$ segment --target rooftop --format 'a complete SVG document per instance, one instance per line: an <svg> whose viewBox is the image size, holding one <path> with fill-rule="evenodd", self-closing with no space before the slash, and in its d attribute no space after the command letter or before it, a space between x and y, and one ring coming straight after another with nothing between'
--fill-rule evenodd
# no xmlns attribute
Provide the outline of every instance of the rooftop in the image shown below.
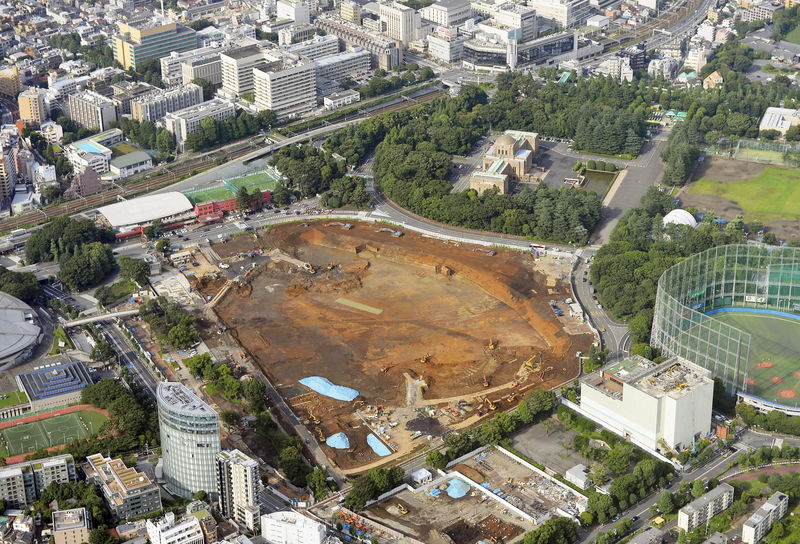
<svg viewBox="0 0 800 544"><path fill-rule="evenodd" d="M22 301L4 292L0 292L0 360L18 353L34 345L38 339L41 329L35 322L35 314L31 307Z"/></svg>
<svg viewBox="0 0 800 544"><path fill-rule="evenodd" d="M115 158L110 161L111 165L120 168L124 168L136 164L144 162L148 160L152 160L152 157L147 153L143 151L135 151Z"/></svg>
<svg viewBox="0 0 800 544"><path fill-rule="evenodd" d="M766 519L770 517L770 513L774 510L780 507L782 502L788 501L788 496L780 492L776 492L746 521L744 525L749 527L753 527L758 525Z"/></svg>
<svg viewBox="0 0 800 544"><path fill-rule="evenodd" d="M57 511L52 512L53 530L54 532L79 529L83 528L90 529L91 525L88 514L85 508L76 508L76 509Z"/></svg>
<svg viewBox="0 0 800 544"><path fill-rule="evenodd" d="M88 476L94 476L107 485L111 491L119 494L125 496L132 492L140 490L153 485L148 476L132 467L127 467L121 459L113 459L105 457L99 453L94 455L87 457L87 464L83 467Z"/></svg>
<svg viewBox="0 0 800 544"><path fill-rule="evenodd" d="M237 449L232 450L222 450L217 455L217 460L227 460L233 463L247 467L258 467L258 462L254 459L246 455Z"/></svg>
<svg viewBox="0 0 800 544"><path fill-rule="evenodd" d="M672 398L679 398L696 388L711 381L710 372L679 357L674 357L661 363L656 363L639 356L631 356L585 377L582 381L593 388L597 389L614 398L622 398L623 384L627 384L654 397L670 396Z"/></svg>
<svg viewBox="0 0 800 544"><path fill-rule="evenodd" d="M711 503L726 493L733 493L734 491L733 487L726 483L721 483L697 499L684 506L681 510L690 515L695 512L704 509Z"/></svg>
<svg viewBox="0 0 800 544"><path fill-rule="evenodd" d="M76 392L93 383L92 379L84 363L77 361L71 361L66 363L52 364L35 368L31 371L18 374L16 379L19 386L24 389L31 401L36 401Z"/></svg>
<svg viewBox="0 0 800 544"><path fill-rule="evenodd" d="M179 214L191 210L193 206L186 196L179 192L168 192L166 193L152 194L104 206L98 209L112 227L117 227L145 223L155 220Z"/></svg>
<svg viewBox="0 0 800 544"><path fill-rule="evenodd" d="M157 389L157 397L159 407L164 406L173 411L191 415L206 416L212 416L216 417L216 412L208 405L183 385L184 384L173 382L159 382Z"/></svg>
<svg viewBox="0 0 800 544"><path fill-rule="evenodd" d="M220 54L233 59L239 60L253 56L259 55L263 55L264 50L262 46L254 44L255 45L250 45L236 49L230 50Z"/></svg>

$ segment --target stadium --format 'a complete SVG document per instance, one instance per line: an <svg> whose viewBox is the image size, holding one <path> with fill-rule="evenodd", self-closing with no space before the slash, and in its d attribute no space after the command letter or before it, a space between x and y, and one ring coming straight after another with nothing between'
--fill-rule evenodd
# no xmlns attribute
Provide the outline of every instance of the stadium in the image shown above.
<svg viewBox="0 0 800 544"><path fill-rule="evenodd" d="M677 355L711 370L741 400L764 410L779 410L791 415L800 415L800 248L727 245L713 248L692 256L665 271L658 283L651 341L665 355Z"/></svg>

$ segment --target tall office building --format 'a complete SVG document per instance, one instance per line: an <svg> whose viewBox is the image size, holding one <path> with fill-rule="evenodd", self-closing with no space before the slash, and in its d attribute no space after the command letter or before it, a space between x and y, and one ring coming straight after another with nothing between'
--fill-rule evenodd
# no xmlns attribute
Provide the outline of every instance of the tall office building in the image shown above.
<svg viewBox="0 0 800 544"><path fill-rule="evenodd" d="M363 27L336 17L321 15L315 20L315 25L327 33L334 35L348 45L361 47L369 51L372 56L372 67L390 70L399 64L402 56L395 41L389 39L384 36L374 34Z"/></svg>
<svg viewBox="0 0 800 544"><path fill-rule="evenodd" d="M228 51L220 55L222 83L222 93L231 98L239 98L242 94L254 91L253 69L266 66L267 62L264 50L260 45L250 45Z"/></svg>
<svg viewBox="0 0 800 544"><path fill-rule="evenodd" d="M19 70L16 65L9 66L0 68L0 94L12 97L16 97L19 93L21 89Z"/></svg>
<svg viewBox="0 0 800 544"><path fill-rule="evenodd" d="M231 519L253 531L260 520L260 508L258 499L259 483L260 485L258 462L237 450L222 451L217 454L217 480L220 511L225 518Z"/></svg>
<svg viewBox="0 0 800 544"><path fill-rule="evenodd" d="M35 88L29 88L19 94L18 98L19 114L21 120L34 123L41 125L47 118L48 114L45 104L44 98L46 93L43 89Z"/></svg>
<svg viewBox="0 0 800 544"><path fill-rule="evenodd" d="M533 8L539 17L551 20L563 28L570 28L582 25L591 13L591 7L588 0L529 0L528 7Z"/></svg>
<svg viewBox="0 0 800 544"><path fill-rule="evenodd" d="M0 497L10 508L24 508L30 505L40 497L43 490L52 483L64 484L76 481L77 478L73 456L69 454L65 454L32 461L27 461L0 468Z"/></svg>
<svg viewBox="0 0 800 544"><path fill-rule="evenodd" d="M344 20L360 25L362 17L362 11L361 7L357 2L350 0L343 0L339 5L340 17Z"/></svg>
<svg viewBox="0 0 800 544"><path fill-rule="evenodd" d="M472 8L469 0L440 0L420 10L420 14L422 18L443 27L449 28L461 25L472 17Z"/></svg>
<svg viewBox="0 0 800 544"><path fill-rule="evenodd" d="M0 135L0 207L10 201L14 194L14 189L17 179L17 169L18 137L15 133L7 132L2 132Z"/></svg>
<svg viewBox="0 0 800 544"><path fill-rule="evenodd" d="M220 450L220 433L218 415L213 409L183 385L175 382L160 382L157 388L157 401L162 453L164 479L170 493L186 498L201 490L210 493L216 493L216 455Z"/></svg>
<svg viewBox="0 0 800 544"><path fill-rule="evenodd" d="M285 49L290 52L313 60L335 54L339 53L339 39L333 35L327 34L323 36L316 36L310 39L286 46Z"/></svg>
<svg viewBox="0 0 800 544"><path fill-rule="evenodd" d="M75 123L84 128L105 131L111 128L110 124L117 120L116 106L112 100L94 91L87 90L69 96L69 116Z"/></svg>
<svg viewBox="0 0 800 544"><path fill-rule="evenodd" d="M278 0L276 8L277 8L277 20L286 19L294 21L295 25L307 25L310 21L310 12L308 4L300 0Z"/></svg>
<svg viewBox="0 0 800 544"><path fill-rule="evenodd" d="M313 62L300 60L298 56L287 53L280 56L270 56L270 62L263 68L253 69L255 93L255 104L262 109L270 109L281 119L292 118L308 112L316 107L316 82L314 66Z"/></svg>
<svg viewBox="0 0 800 544"><path fill-rule="evenodd" d="M137 64L146 60L157 59L167 56L172 52L182 52L197 49L197 39L195 31L177 23L165 23L156 18L137 24L122 22L118 22L118 34L113 41L114 57L126 70L132 68L136 69Z"/></svg>
<svg viewBox="0 0 800 544"><path fill-rule="evenodd" d="M420 21L419 14L411 7L392 1L393 2L379 4L379 16L381 23L383 32L391 38L400 42L406 46L417 37L417 30L420 25Z"/></svg>
<svg viewBox="0 0 800 544"><path fill-rule="evenodd" d="M339 83L349 79L355 79L365 75L369 72L371 63L371 54L367 51L360 48L324 57L313 61L316 80L317 90L323 94L331 94L325 91L330 87L338 87Z"/></svg>
<svg viewBox="0 0 800 544"><path fill-rule="evenodd" d="M149 121L153 122L164 117L167 113L196 105L203 101L202 87L192 83L168 90L157 90L131 100L131 113L134 120L141 121Z"/></svg>
<svg viewBox="0 0 800 544"><path fill-rule="evenodd" d="M201 121L206 118L213 118L219 121L223 121L228 118L235 115L235 107L233 102L220 98L214 98L191 107L167 113L164 118L165 128L175 136L176 143L179 150L183 150L188 135L199 131Z"/></svg>

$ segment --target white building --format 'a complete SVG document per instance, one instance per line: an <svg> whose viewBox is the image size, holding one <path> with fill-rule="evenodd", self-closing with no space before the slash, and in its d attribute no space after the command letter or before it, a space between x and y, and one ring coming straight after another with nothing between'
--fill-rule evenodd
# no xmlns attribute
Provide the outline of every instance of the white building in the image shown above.
<svg viewBox="0 0 800 544"><path fill-rule="evenodd" d="M581 409L610 429L629 439L634 443L651 450L662 449L662 441L670 449L681 450L691 446L694 440L708 433L711 423L711 410L714 384L710 371L675 356L659 365L636 355L587 376L581 382Z"/></svg>
<svg viewBox="0 0 800 544"><path fill-rule="evenodd" d="M180 86L167 90L157 90L134 98L131 102L131 113L134 120L141 121L149 121L154 122L164 117L168 112L175 111L196 105L203 101L203 93L201 87L193 83Z"/></svg>
<svg viewBox="0 0 800 544"><path fill-rule="evenodd" d="M496 24L516 30L513 34L513 38L521 43L533 40L537 37L537 13L533 8L516 4L508 4L497 11L494 16L494 20Z"/></svg>
<svg viewBox="0 0 800 544"><path fill-rule="evenodd" d="M327 110L331 110L360 101L360 92L351 89L332 94L324 97L323 102L324 108Z"/></svg>
<svg viewBox="0 0 800 544"><path fill-rule="evenodd" d="M422 19L430 21L439 26L449 28L461 25L472 17L472 7L468 0L440 0L429 6L425 7L420 10L420 15Z"/></svg>
<svg viewBox="0 0 800 544"><path fill-rule="evenodd" d="M767 20L771 20L775 12L784 8L783 4L774 3L767 1L763 1L759 3L751 5L749 7L741 9L737 12L738 17L744 22L754 22Z"/></svg>
<svg viewBox="0 0 800 544"><path fill-rule="evenodd" d="M794 109L774 107L768 107L761 119L759 126L759 131L772 130L778 130L783 136L790 127L800 124L800 110Z"/></svg>
<svg viewBox="0 0 800 544"><path fill-rule="evenodd" d="M157 389L157 401L164 473L167 488L171 493L188 499L199 490L215 494L217 488L216 473L216 456L220 449L220 433L218 416L214 409L204 402L181 383L159 382ZM151 539L152 544L172 544L172 542L155 541ZM201 531L199 544L203 544ZM197 531L201 530L198 522Z"/></svg>
<svg viewBox="0 0 800 544"><path fill-rule="evenodd" d="M652 59L648 65L647 72L652 77L656 77L660 74L666 81L670 81L675 78L680 67L680 60L672 57L660 58Z"/></svg>
<svg viewBox="0 0 800 544"><path fill-rule="evenodd" d="M630 65L630 59L625 57L618 57L614 56L602 61L595 70L597 74L608 76L618 80L632 81L633 77L633 70Z"/></svg>
<svg viewBox="0 0 800 544"><path fill-rule="evenodd" d="M212 118L222 121L235 115L235 107L233 102L220 98L215 98L185 109L167 113L164 117L165 128L175 136L176 145L179 150L183 150L188 135L197 132L203 119Z"/></svg>
<svg viewBox="0 0 800 544"><path fill-rule="evenodd" d="M394 1L385 3L379 4L379 18L381 22L383 31L389 37L400 42L405 46L418 37L418 30L420 27L420 15L412 8Z"/></svg>
<svg viewBox="0 0 800 544"><path fill-rule="evenodd" d="M217 480L220 511L224 517L235 521L249 530L254 531L260 520L260 509L258 495L260 489L259 466L257 461L247 456L238 450L225 450L217 453Z"/></svg>
<svg viewBox="0 0 800 544"><path fill-rule="evenodd" d="M163 518L155 519L148 519L146 523L147 536L151 544L204 544L204 536L198 519L193 516L188 516L180 521L176 521L174 512L167 512Z"/></svg>
<svg viewBox="0 0 800 544"><path fill-rule="evenodd" d="M704 47L695 47L697 48L692 48L687 52L684 64L685 68L698 72L706 65L711 54L711 49Z"/></svg>
<svg viewBox="0 0 800 544"><path fill-rule="evenodd" d="M268 61L265 57L265 50L259 45L250 45L220 53L222 86L221 91L230 98L239 98L245 93L254 91L253 69L266 66Z"/></svg>
<svg viewBox="0 0 800 544"><path fill-rule="evenodd" d="M109 129L111 123L117 120L116 106L113 101L96 92L87 90L75 94L69 95L69 116L75 123L84 128L99 130L104 131Z"/></svg>
<svg viewBox="0 0 800 544"><path fill-rule="evenodd" d="M296 0L278 0L276 8L277 10L277 20L286 19L291 20L297 25L305 25L310 23L310 10L308 4L302 1Z"/></svg>
<svg viewBox="0 0 800 544"><path fill-rule="evenodd" d="M349 46L357 46L368 50L372 56L372 67L390 70L400 63L401 55L396 42L385 37L368 31L365 27L344 20L340 18L321 15L315 20L315 25L329 34L333 34Z"/></svg>
<svg viewBox="0 0 800 544"><path fill-rule="evenodd" d="M610 17L602 15L595 15L588 18L587 21L587 26L600 28L600 29L604 30L608 28L611 21Z"/></svg>
<svg viewBox="0 0 800 544"><path fill-rule="evenodd" d="M271 52L269 56L270 63L262 68L253 69L255 103L258 108L271 110L281 119L291 118L302 115L316 108L316 79L313 61L302 60L297 56L287 52L279 56Z"/></svg>
<svg viewBox="0 0 800 544"><path fill-rule="evenodd" d="M588 475L589 471L586 466L582 464L578 464L567 470L565 474L566 480L585 490L592 486L592 482Z"/></svg>
<svg viewBox="0 0 800 544"><path fill-rule="evenodd" d="M349 79L355 79L359 77L367 75L370 70L371 60L371 56L369 52L360 48L353 50L347 51L315 60L313 62L317 92L321 92L332 84L335 85Z"/></svg>
<svg viewBox="0 0 800 544"><path fill-rule="evenodd" d="M326 529L324 525L293 511L281 511L261 516L261 525L262 537L270 544L322 544L326 534Z"/></svg>
<svg viewBox="0 0 800 544"><path fill-rule="evenodd" d="M459 36L447 35L443 33L432 33L426 37L429 55L440 62L451 64L460 61L463 55L464 45L468 38L467 36Z"/></svg>
<svg viewBox="0 0 800 544"><path fill-rule="evenodd" d="M742 531L742 539L745 544L754 544L763 538L764 535L768 533L772 525L786 515L788 507L789 499L787 495L780 492L776 492L744 523Z"/></svg>
<svg viewBox="0 0 800 544"><path fill-rule="evenodd" d="M563 28L569 28L581 25L586 21L589 16L591 8L588 0L529 0L528 6L534 8L538 16L552 21Z"/></svg>
<svg viewBox="0 0 800 544"><path fill-rule="evenodd" d="M32 169L33 171L33 182L34 186L38 192L42 192L44 188L58 183L56 175L55 166L47 164L43 165L35 162Z"/></svg>
<svg viewBox="0 0 800 544"><path fill-rule="evenodd" d="M60 144L63 137L63 128L54 121L46 121L40 125L40 133L48 144L55 145Z"/></svg>
<svg viewBox="0 0 800 544"><path fill-rule="evenodd" d="M151 170L153 167L152 157L147 153L143 151L136 151L111 159L109 165L109 170L117 179L123 179L145 171Z"/></svg>
<svg viewBox="0 0 800 544"><path fill-rule="evenodd" d="M333 35L327 34L323 36L316 36L308 40L302 41L285 47L286 50L292 53L303 56L309 59L313 60L339 53L339 41L337 37Z"/></svg>
<svg viewBox="0 0 800 544"><path fill-rule="evenodd" d="M679 510L678 515L678 527L688 532L705 523L711 518L729 507L733 501L734 495L734 491L733 487L726 483L722 483L697 499L691 502Z"/></svg>

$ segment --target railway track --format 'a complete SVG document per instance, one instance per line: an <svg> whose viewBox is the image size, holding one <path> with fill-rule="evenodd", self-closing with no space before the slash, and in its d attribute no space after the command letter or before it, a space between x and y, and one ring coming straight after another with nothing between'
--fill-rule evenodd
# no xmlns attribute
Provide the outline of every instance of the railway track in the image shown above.
<svg viewBox="0 0 800 544"><path fill-rule="evenodd" d="M248 154L255 150L252 145L246 145L237 150L207 155L190 163L180 165L161 174L122 186L116 186L98 193L66 202L52 207L41 209L10 217L0 221L0 232L7 231L40 223L62 215L72 214L91 209L113 202L119 197L130 197L162 187L178 181L184 176L193 172L199 173L215 166L213 159L219 157L225 157L227 162ZM421 97L390 105L362 115L356 118L365 118L381 114L405 109L435 100L443 95L445 91L439 90L427 94Z"/></svg>

